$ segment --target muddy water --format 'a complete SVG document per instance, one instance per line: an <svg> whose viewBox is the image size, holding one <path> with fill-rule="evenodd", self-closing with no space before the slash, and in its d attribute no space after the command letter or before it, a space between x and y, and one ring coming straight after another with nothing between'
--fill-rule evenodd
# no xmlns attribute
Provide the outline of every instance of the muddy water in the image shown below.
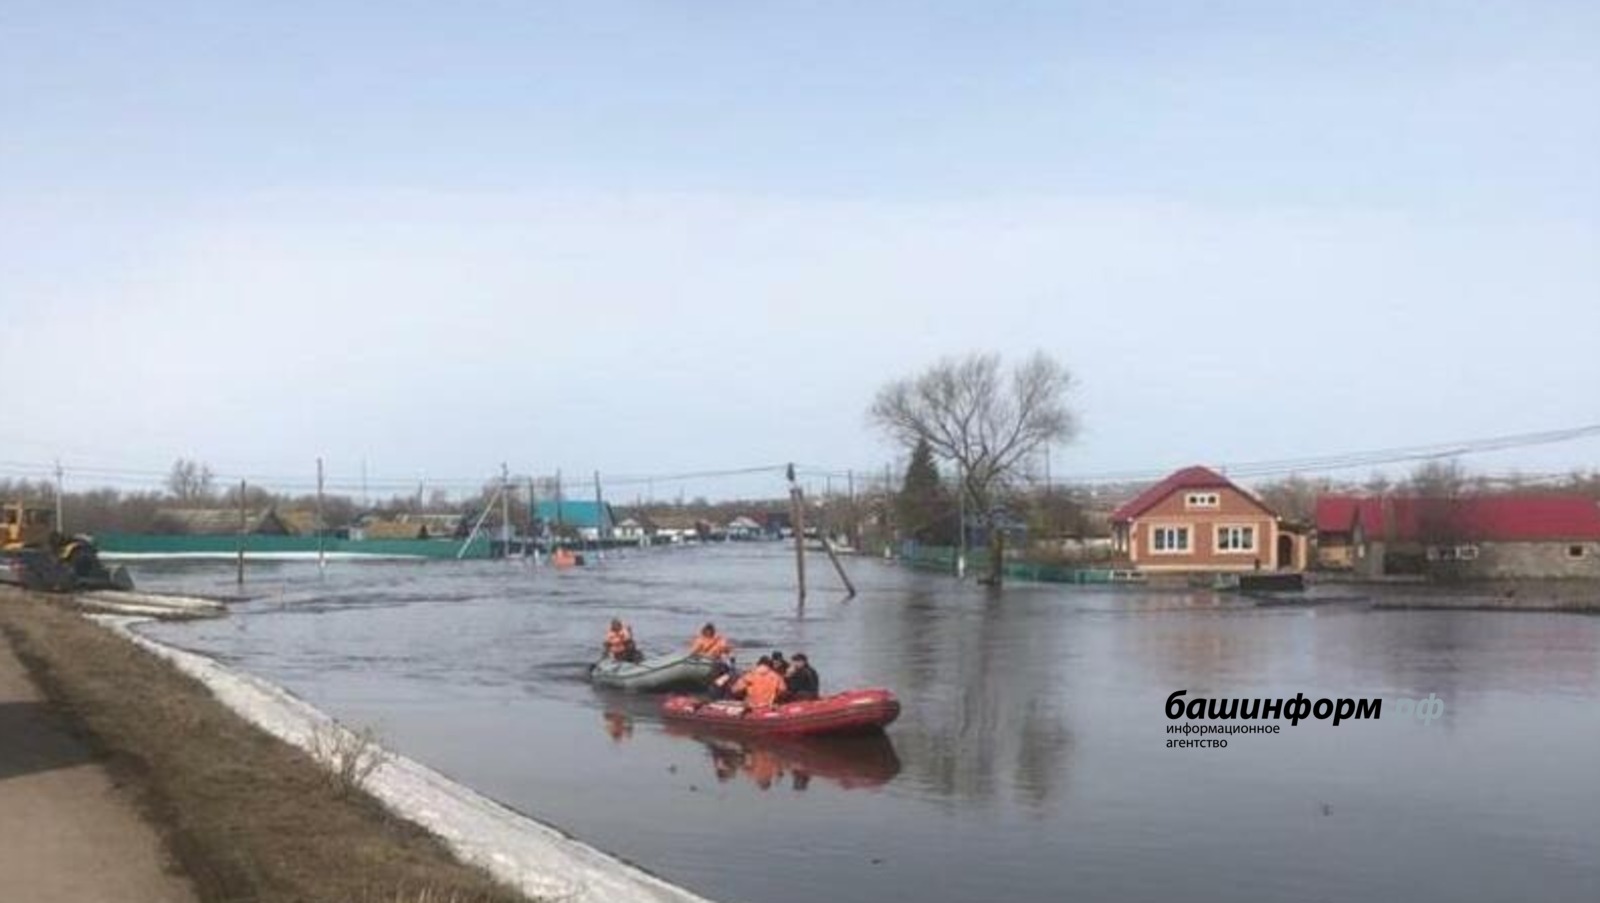
<svg viewBox="0 0 1600 903"><path fill-rule="evenodd" d="M322 578L309 565L256 566L247 589L257 596L223 621L156 627L157 635L280 682L347 721L375 725L390 744L503 801L719 900L758 903L1016 900L1600 900L1600 617L1464 612L1373 612L1350 606L1256 609L1229 597L1014 585L1001 595L864 559L849 562L862 594L850 602L818 591L802 612L792 600L792 558L778 546L736 545L615 555L599 566L560 572L507 562L333 565ZM582 675L612 614L628 619L647 650L684 645L700 622L713 618L744 652L807 650L828 687L887 686L902 696L905 712L884 738L844 744L753 744L671 733L653 715L654 701L595 691ZM1163 702L1178 688L1197 696L1385 697L1386 717L1374 722L1300 724L1274 736L1232 736L1227 749L1168 749ZM231 571L221 566L143 567L135 574L147 588L232 589ZM1392 716L1396 699L1432 693L1446 701L1445 717L1427 726ZM813 586L830 587L831 573L812 571Z"/></svg>

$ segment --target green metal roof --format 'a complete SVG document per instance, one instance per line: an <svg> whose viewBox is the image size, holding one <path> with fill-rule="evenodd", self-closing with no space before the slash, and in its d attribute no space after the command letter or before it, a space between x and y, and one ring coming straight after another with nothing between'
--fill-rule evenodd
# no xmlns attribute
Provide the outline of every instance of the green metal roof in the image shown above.
<svg viewBox="0 0 1600 903"><path fill-rule="evenodd" d="M565 500L558 502L554 500L538 500L535 510L536 518L552 525L559 523L566 526L579 528L614 527L615 517L608 504L593 501Z"/></svg>

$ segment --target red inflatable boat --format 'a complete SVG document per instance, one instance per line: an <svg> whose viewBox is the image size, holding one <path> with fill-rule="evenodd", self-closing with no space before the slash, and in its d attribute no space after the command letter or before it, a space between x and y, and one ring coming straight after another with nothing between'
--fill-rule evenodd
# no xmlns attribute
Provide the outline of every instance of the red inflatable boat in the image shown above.
<svg viewBox="0 0 1600 903"><path fill-rule="evenodd" d="M683 695L670 696L662 703L662 714L665 719L733 732L791 736L808 736L872 732L892 723L899 716L900 704L890 691L882 689L864 689L844 692L816 700L792 702L764 708L749 709L741 701L706 701L696 697Z"/></svg>

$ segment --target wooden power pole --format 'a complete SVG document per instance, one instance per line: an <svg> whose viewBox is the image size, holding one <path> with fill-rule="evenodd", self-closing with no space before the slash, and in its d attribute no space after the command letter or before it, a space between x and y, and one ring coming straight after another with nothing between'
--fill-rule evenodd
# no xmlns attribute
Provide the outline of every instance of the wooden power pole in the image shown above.
<svg viewBox="0 0 1600 903"><path fill-rule="evenodd" d="M791 518L794 535L798 586L798 603L803 606L806 598L806 585L804 553L805 530L803 504L801 491L795 480L795 473L793 463L788 465L787 473L790 484Z"/></svg>
<svg viewBox="0 0 1600 903"><path fill-rule="evenodd" d="M240 586L244 585L246 536L248 530L246 504L246 481L241 479L239 486L239 530L237 542L237 566L236 583Z"/></svg>

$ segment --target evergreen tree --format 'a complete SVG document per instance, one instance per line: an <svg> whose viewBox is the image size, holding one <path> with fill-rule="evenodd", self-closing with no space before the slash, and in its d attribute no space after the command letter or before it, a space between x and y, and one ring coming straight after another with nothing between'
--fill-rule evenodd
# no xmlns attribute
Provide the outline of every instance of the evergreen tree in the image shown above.
<svg viewBox="0 0 1600 903"><path fill-rule="evenodd" d="M897 503L897 513L903 534L920 542L931 545L952 545L956 543L958 528L956 523L958 516L950 493L941 480L931 446L926 440L919 440L915 445Z"/></svg>

